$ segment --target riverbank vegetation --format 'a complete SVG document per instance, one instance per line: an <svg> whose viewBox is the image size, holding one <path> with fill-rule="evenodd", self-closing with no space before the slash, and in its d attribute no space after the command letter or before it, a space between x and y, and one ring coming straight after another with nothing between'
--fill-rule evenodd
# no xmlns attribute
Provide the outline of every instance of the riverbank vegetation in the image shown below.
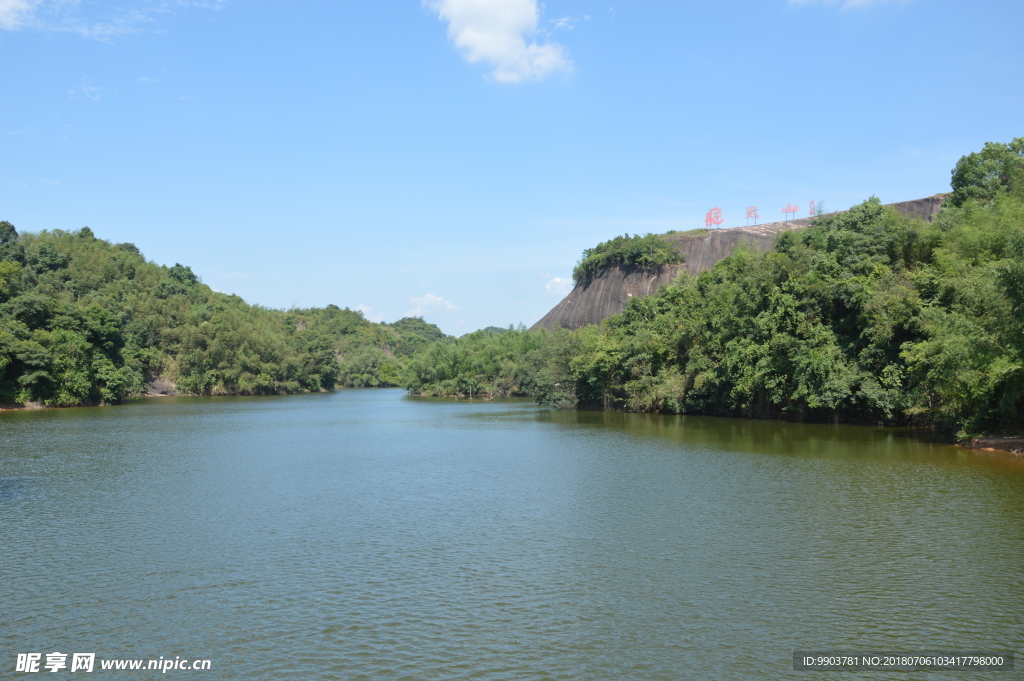
<svg viewBox="0 0 1024 681"><path fill-rule="evenodd" d="M952 190L934 224L899 215L872 198L846 212L818 216L808 228L783 233L768 253L742 247L698 277L684 276L652 296L632 299L622 314L578 330L485 329L456 339L416 317L385 325L367 321L360 312L335 307L271 311L209 288L185 265L163 266L147 261L133 244L113 244L95 237L90 229L19 234L12 224L0 221L0 404L58 406L112 403L143 392L158 377L187 395L267 394L322 390L340 386L402 386L416 394L442 396L534 396L542 405L924 426L965 436L1024 432L1024 137L964 156L953 170ZM586 250L573 275L578 281L615 265L655 268L681 260L661 236L624 236Z"/></svg>
<svg viewBox="0 0 1024 681"><path fill-rule="evenodd" d="M934 224L902 216L873 198L845 212L820 216L807 228L782 234L769 252L741 249L697 277L684 277L649 297L632 299L622 314L578 330L481 332L431 345L411 358L404 385L415 393L438 395L529 395L548 405L925 426L965 436L1024 430L1024 137L1007 144L989 144L980 152L963 157L953 172L953 191ZM594 257L591 249L580 264Z"/></svg>
<svg viewBox="0 0 1024 681"><path fill-rule="evenodd" d="M444 338L442 331L420 319L404 319L389 325L370 322L359 312L332 306L284 311L249 305L237 296L219 293L202 284L188 266L165 267L147 261L131 243L113 244L95 237L90 229L20 234L9 222L0 222L0 404L15 405L69 406L111 403L145 392L150 381L159 376L184 394L208 395L293 393L345 386L397 385L407 360L417 349Z"/></svg>

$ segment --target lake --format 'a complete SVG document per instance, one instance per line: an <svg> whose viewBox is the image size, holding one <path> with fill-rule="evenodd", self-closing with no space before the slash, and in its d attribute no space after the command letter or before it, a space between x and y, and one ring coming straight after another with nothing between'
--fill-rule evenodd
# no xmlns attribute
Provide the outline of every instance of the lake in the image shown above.
<svg viewBox="0 0 1024 681"><path fill-rule="evenodd" d="M282 397L149 399L114 408L0 412L0 678L34 678L13 672L18 653L93 652L97 659L210 659L210 671L95 671L103 678L314 679L806 679L832 676L792 670L796 650L1020 650L1024 629L1024 461L958 448L895 430L702 417L549 410L525 401L462 401L408 397L400 390L368 389ZM934 677L878 671L870 679Z"/></svg>

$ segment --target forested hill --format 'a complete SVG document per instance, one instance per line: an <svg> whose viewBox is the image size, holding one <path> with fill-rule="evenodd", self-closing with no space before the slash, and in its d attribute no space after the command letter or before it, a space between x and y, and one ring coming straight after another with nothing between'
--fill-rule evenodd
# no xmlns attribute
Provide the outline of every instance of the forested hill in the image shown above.
<svg viewBox="0 0 1024 681"><path fill-rule="evenodd" d="M436 326L411 317L388 325L369 322L360 312L334 307L280 311L247 304L239 297L216 292L201 282L188 266L165 267L147 261L132 243L113 244L95 237L90 229L19 234L12 224L0 221L0 405L76 406L117 402L129 396L146 393L155 383L174 393L211 395L292 393L344 386L397 385L408 357L421 347L446 337Z"/></svg>
<svg viewBox="0 0 1024 681"><path fill-rule="evenodd" d="M964 436L1024 432L1024 137L1007 144L992 144L962 158L952 172L952 190L934 223L903 215L872 198L846 212L821 216L805 228L781 233L770 250L740 249L697 276L686 275L649 297L632 297L621 314L574 331L561 328L474 334L438 342L412 358L405 384L412 392L437 395L465 394L532 395L542 403L580 407L927 426Z"/></svg>
<svg viewBox="0 0 1024 681"><path fill-rule="evenodd" d="M770 250L780 233L809 226L813 218L799 218L786 221L721 229L698 229L685 232L672 231L661 235L650 234L618 237L583 252L583 257L574 270L574 288L530 329L563 327L576 330L589 324L599 324L608 317L622 312L631 298L648 296L683 273L697 276L731 253L740 243L765 251ZM940 194L926 198L887 204L898 213L932 222L940 210L946 195Z"/></svg>

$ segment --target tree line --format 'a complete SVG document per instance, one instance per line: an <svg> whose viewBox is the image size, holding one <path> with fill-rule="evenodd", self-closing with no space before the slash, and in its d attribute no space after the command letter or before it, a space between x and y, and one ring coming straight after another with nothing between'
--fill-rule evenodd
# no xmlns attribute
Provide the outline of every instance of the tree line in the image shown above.
<svg viewBox="0 0 1024 681"><path fill-rule="evenodd" d="M406 318L392 324L370 323L360 312L333 306L282 311L246 304L240 297L212 291L186 265L161 266L148 261L131 243L112 244L96 237L90 229L19 234L10 222L0 222L0 405L74 406L113 403L144 392L156 376L172 382L181 393L199 395L276 394L323 390L341 386L398 386L408 358L421 348L446 337L439 329L419 318Z"/></svg>

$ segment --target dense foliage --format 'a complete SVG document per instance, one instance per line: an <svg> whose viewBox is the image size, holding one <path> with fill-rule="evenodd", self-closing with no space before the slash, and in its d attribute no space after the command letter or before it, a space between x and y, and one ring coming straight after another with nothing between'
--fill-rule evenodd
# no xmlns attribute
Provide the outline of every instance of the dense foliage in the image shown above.
<svg viewBox="0 0 1024 681"><path fill-rule="evenodd" d="M616 266L634 267L644 269L682 262L682 257L673 247L660 236L652 234L630 236L627 232L624 236L619 236L584 251L582 259L576 265L573 272L574 284L593 277L611 267Z"/></svg>
<svg viewBox="0 0 1024 681"><path fill-rule="evenodd" d="M560 374L551 372L569 359L566 342L572 342L574 335L566 331L548 332L530 332L521 326L517 329L496 329L492 327L457 338L449 338L429 346L411 358L405 373L405 387L419 395L438 396L485 394L494 397L525 396L546 396L552 394Z"/></svg>
<svg viewBox="0 0 1024 681"><path fill-rule="evenodd" d="M445 337L438 328L419 319L404 319L392 325L369 323L360 312L334 307L280 311L246 304L241 298L212 291L185 265L166 267L147 262L132 244L112 244L96 238L88 227L72 233L59 231L20 235L10 223L0 221L0 403L63 406L110 403L145 391L149 382L159 376L186 394L264 394L322 390L340 385L358 386L397 385L406 359L418 348Z"/></svg>
<svg viewBox="0 0 1024 681"><path fill-rule="evenodd" d="M481 334L438 343L413 358L405 384L410 390L432 394L467 394L469 385L478 393L535 395L542 403L637 410L919 425L967 435L1024 430L1024 200L1012 157L1024 144L1022 138L1002 147L1000 171L991 170L992 144L981 154L963 158L954 171L954 194L934 224L905 217L871 199L846 212L819 217L809 228L783 234L769 253L741 249L697 277L683 278L650 297L632 299L622 314L574 332L509 330L501 334Z"/></svg>
<svg viewBox="0 0 1024 681"><path fill-rule="evenodd" d="M1015 139L1008 144L987 142L982 150L962 157L953 170L951 184L954 191L949 199L950 204L957 207L962 206L967 200L990 201L1000 194L1005 193L1024 198L1024 137Z"/></svg>

